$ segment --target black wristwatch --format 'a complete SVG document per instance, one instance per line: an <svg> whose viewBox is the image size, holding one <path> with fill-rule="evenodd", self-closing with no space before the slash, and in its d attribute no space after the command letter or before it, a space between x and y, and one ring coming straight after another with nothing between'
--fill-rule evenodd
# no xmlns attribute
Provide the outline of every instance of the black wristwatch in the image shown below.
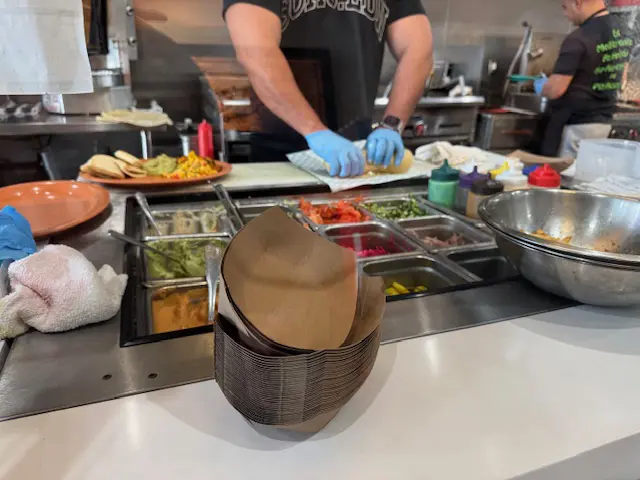
<svg viewBox="0 0 640 480"><path fill-rule="evenodd" d="M400 134L401 134L404 128L404 125L400 118L390 115L386 115L383 119L378 126L384 128L390 129L395 131Z"/></svg>

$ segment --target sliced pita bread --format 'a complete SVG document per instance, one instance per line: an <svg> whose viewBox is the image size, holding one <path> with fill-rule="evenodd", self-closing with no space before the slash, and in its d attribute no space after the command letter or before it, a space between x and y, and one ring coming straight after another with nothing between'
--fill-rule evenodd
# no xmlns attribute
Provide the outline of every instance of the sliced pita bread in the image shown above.
<svg viewBox="0 0 640 480"><path fill-rule="evenodd" d="M124 165L119 165L119 166L123 172L124 173L128 176L134 178L142 178L147 176L147 173L143 170L137 167L126 164Z"/></svg>
<svg viewBox="0 0 640 480"><path fill-rule="evenodd" d="M127 163L123 160L115 159L115 163L122 173L126 176L137 178L143 174L145 174L141 176L147 176L142 170L132 166Z"/></svg>
<svg viewBox="0 0 640 480"><path fill-rule="evenodd" d="M151 128L166 125L172 125L173 123L167 114L159 112L136 110L132 111L126 110L115 110L107 112L103 112L97 119L101 121L113 123L124 123L146 128Z"/></svg>
<svg viewBox="0 0 640 480"><path fill-rule="evenodd" d="M123 161L132 166L140 168L142 163L138 158L131 154L125 151L119 150L114 153L115 158Z"/></svg>
<svg viewBox="0 0 640 480"><path fill-rule="evenodd" d="M89 173L109 178L124 179L125 175L119 167L115 158L108 155L101 154L97 154L92 156L88 163L88 167Z"/></svg>

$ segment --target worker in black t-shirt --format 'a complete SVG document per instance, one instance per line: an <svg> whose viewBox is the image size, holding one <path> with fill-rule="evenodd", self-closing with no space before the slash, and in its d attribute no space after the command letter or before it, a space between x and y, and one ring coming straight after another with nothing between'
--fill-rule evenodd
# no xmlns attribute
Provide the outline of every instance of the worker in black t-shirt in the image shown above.
<svg viewBox="0 0 640 480"><path fill-rule="evenodd" d="M603 0L561 0L565 15L578 28L564 40L552 74L548 80L539 82L535 88L549 99L549 120L543 140L541 154L549 156L577 156L578 142L583 139L607 138L611 129L611 122L616 103L617 93L621 88L632 43L630 39L624 38L615 26Z"/></svg>
<svg viewBox="0 0 640 480"><path fill-rule="evenodd" d="M252 161L286 160L285 153L310 148L329 164L331 175L350 176L361 175L364 170L364 155L351 141L366 138L366 151L369 162L388 165L394 154L396 163L401 163L404 152L401 132L423 92L426 79L432 68L432 39L430 25L419 0L224 0L223 14L239 61L246 70L254 92L265 107L260 112L263 132L252 137ZM286 52L298 52L296 60L304 59L304 51L312 59L327 59L318 78L321 84L323 75L327 84L316 86L317 96L329 103L324 112L312 107L309 100L309 81L297 82L292 71L293 60ZM371 131L373 108L379 82L385 41L398 63L384 118L378 129ZM333 111L333 119L328 119L327 111Z"/></svg>

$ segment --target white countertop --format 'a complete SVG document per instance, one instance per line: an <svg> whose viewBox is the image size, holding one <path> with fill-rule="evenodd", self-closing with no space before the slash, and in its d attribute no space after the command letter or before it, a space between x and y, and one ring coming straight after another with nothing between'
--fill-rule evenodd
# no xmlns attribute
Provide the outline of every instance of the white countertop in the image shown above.
<svg viewBox="0 0 640 480"><path fill-rule="evenodd" d="M357 394L322 432L306 438L264 427L253 428L226 401L213 380L82 407L0 423L0 478L6 480L49 478L54 479L271 479L479 479L508 478L543 469L524 478L603 479L639 478L638 443L640 428L640 310L606 310L587 307L578 307L546 314L417 339L381 347L372 375Z"/></svg>
<svg viewBox="0 0 640 480"><path fill-rule="evenodd" d="M296 167L292 164L288 162L280 163L257 163L233 164L233 168L230 174L219 182L230 190L242 188L258 188L262 186L269 187L320 185L323 184L313 176Z"/></svg>

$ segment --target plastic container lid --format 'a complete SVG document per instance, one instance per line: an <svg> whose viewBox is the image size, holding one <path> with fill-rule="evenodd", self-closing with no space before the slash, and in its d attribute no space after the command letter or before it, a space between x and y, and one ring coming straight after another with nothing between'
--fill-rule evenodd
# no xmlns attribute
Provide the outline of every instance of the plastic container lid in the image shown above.
<svg viewBox="0 0 640 480"><path fill-rule="evenodd" d="M457 181L459 177L459 171L449 166L448 160L445 160L442 166L436 169L431 172L431 180L438 181L446 182L451 181Z"/></svg>
<svg viewBox="0 0 640 480"><path fill-rule="evenodd" d="M522 171L525 167L525 165L520 160L520 159L513 157L515 158L507 158L506 162L508 163L510 169L518 168Z"/></svg>
<svg viewBox="0 0 640 480"><path fill-rule="evenodd" d="M523 168L523 174L528 176L529 175L539 167L539 165L528 165Z"/></svg>
<svg viewBox="0 0 640 480"><path fill-rule="evenodd" d="M477 166L474 166L473 171L467 174L460 174L459 179L459 187L467 189L470 189L472 185L476 180L487 179L487 175L479 173Z"/></svg>
<svg viewBox="0 0 640 480"><path fill-rule="evenodd" d="M516 188L523 187L527 187L528 181L527 176L523 174L521 167L514 167L496 177L496 180L503 184L505 187Z"/></svg>
<svg viewBox="0 0 640 480"><path fill-rule="evenodd" d="M560 187L561 181L561 176L548 164L544 164L543 166L535 169L529 176L529 184L533 186L548 188L556 188Z"/></svg>
<svg viewBox="0 0 640 480"><path fill-rule="evenodd" d="M504 185L498 181L492 179L488 179L484 179L476 180L471 187L471 193L484 196L496 194L502 192L504 189Z"/></svg>

